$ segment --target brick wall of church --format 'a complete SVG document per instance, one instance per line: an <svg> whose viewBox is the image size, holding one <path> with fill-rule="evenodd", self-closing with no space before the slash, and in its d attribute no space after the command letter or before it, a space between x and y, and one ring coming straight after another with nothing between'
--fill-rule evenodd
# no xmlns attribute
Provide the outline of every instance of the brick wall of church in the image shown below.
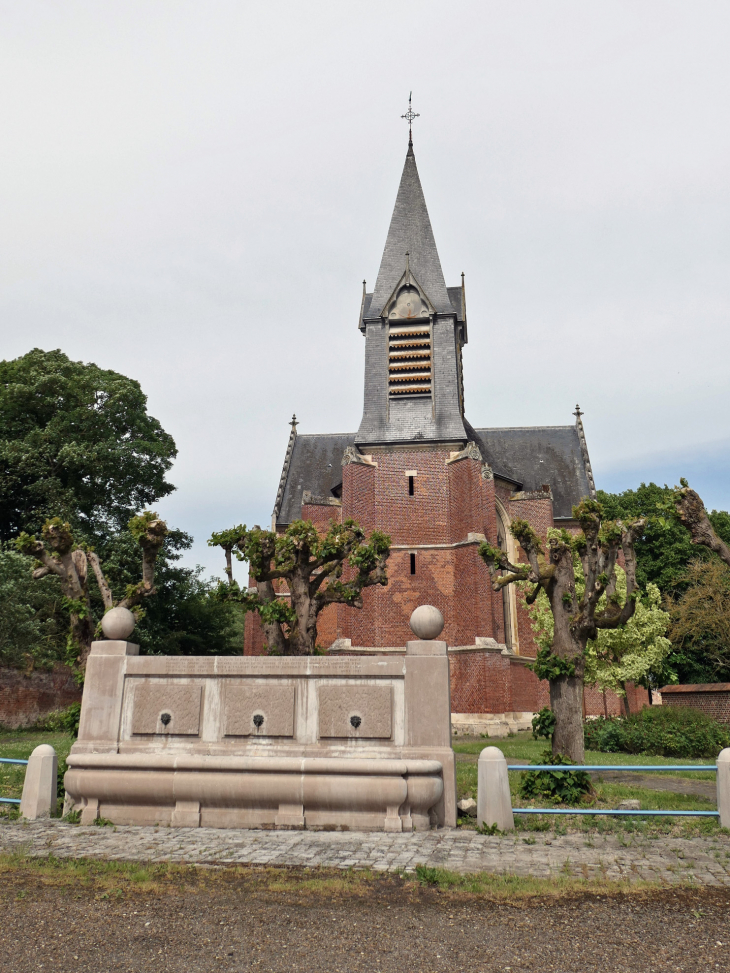
<svg viewBox="0 0 730 973"><path fill-rule="evenodd" d="M474 644L475 635L503 637L502 601L492 593L487 570L477 553L478 542L466 543L469 533L485 534L491 540L496 541L496 512L494 502L494 481L482 478L480 462L468 458L447 464L451 454L447 448L373 450L374 467L351 463L343 469L343 517L352 517L368 532L376 527L390 534L393 547L388 567L389 583L386 588L368 589L363 593L363 611L339 607L337 632L359 646L400 646L412 637L408 622L413 609L424 602L436 605L444 614L446 625L443 636L450 644ZM409 495L409 476L413 476L414 495ZM411 574L411 553L415 558L415 573Z"/></svg>

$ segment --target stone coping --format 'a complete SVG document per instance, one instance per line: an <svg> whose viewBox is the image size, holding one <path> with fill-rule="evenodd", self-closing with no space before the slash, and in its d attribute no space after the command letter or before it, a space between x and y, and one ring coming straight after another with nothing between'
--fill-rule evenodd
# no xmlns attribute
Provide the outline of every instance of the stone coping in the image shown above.
<svg viewBox="0 0 730 973"><path fill-rule="evenodd" d="M659 691L662 695L667 694L692 693L723 692L730 692L730 683L717 683L715 684L693 684L673 685L665 686Z"/></svg>
<svg viewBox="0 0 730 973"><path fill-rule="evenodd" d="M441 774L443 767L440 761L419 759L305 757L255 757L144 753L71 753L67 759L68 767L83 769L95 768L104 769L131 769L167 771L203 771L307 774L346 775L382 775L391 776Z"/></svg>

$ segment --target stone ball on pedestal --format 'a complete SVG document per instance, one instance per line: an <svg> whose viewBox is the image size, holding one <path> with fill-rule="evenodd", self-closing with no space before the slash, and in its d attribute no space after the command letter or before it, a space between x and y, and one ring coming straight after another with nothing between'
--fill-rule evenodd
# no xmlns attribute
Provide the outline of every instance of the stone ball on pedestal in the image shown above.
<svg viewBox="0 0 730 973"><path fill-rule="evenodd" d="M136 624L136 619L133 613L129 609L122 607L115 607L108 611L103 617L101 623L102 631L107 639L124 641L130 636Z"/></svg>
<svg viewBox="0 0 730 973"><path fill-rule="evenodd" d="M418 639L423 640L430 640L437 639L444 627L444 619L442 613L435 607L431 605L421 605L414 610L410 619L410 627Z"/></svg>

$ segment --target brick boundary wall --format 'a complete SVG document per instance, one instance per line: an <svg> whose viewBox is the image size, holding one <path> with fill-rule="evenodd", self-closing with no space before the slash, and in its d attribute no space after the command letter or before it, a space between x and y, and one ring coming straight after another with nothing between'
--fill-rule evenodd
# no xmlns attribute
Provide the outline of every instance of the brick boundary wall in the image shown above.
<svg viewBox="0 0 730 973"><path fill-rule="evenodd" d="M75 702L81 702L82 690L77 684L69 667L59 663L50 671L37 671L27 674L16 669L0 668L0 725L7 728L16 729L31 726L40 718L55 710L62 709Z"/></svg>
<svg viewBox="0 0 730 973"><path fill-rule="evenodd" d="M519 657L503 655L499 648L477 648L449 653L452 711L461 714L475 713L536 712L549 704L549 686L546 680L540 681L525 665L525 660ZM605 693L594 687L586 687L584 695L586 716L621 715L624 711L623 700L610 690ZM629 683L626 688L630 712L635 712L649 705L648 691ZM727 717L730 723L730 704Z"/></svg>
<svg viewBox="0 0 730 973"><path fill-rule="evenodd" d="M663 687L661 691L663 706L688 707L701 711L722 723L730 724L730 683L716 683L718 684L674 685Z"/></svg>

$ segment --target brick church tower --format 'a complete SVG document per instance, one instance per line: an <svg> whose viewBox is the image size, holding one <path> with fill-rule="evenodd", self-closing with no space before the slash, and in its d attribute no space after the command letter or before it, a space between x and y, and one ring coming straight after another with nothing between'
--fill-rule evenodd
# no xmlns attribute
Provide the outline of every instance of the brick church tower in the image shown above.
<svg viewBox="0 0 730 973"><path fill-rule="evenodd" d="M464 282L447 288L410 140L374 290L363 294L358 325L365 339L364 407L359 429L353 433L298 434L294 419L273 514L273 529L281 530L300 517L325 527L331 519L354 518L367 533L376 528L392 536L388 586L365 589L363 610L332 604L320 615L319 644L336 653L399 652L411 636L408 621L413 608L426 602L438 606L445 618L444 638L451 648L452 708L456 714L499 714L518 711L533 712L547 695L523 663L536 652L525 610L512 586L497 595L492 591L487 570L476 551L484 538L517 556L508 525L515 516L528 520L543 537L550 526L574 526L571 506L596 493L579 408L574 424L554 427L474 428L465 417L462 354L468 339ZM247 618L245 653L264 651L257 615Z"/></svg>

